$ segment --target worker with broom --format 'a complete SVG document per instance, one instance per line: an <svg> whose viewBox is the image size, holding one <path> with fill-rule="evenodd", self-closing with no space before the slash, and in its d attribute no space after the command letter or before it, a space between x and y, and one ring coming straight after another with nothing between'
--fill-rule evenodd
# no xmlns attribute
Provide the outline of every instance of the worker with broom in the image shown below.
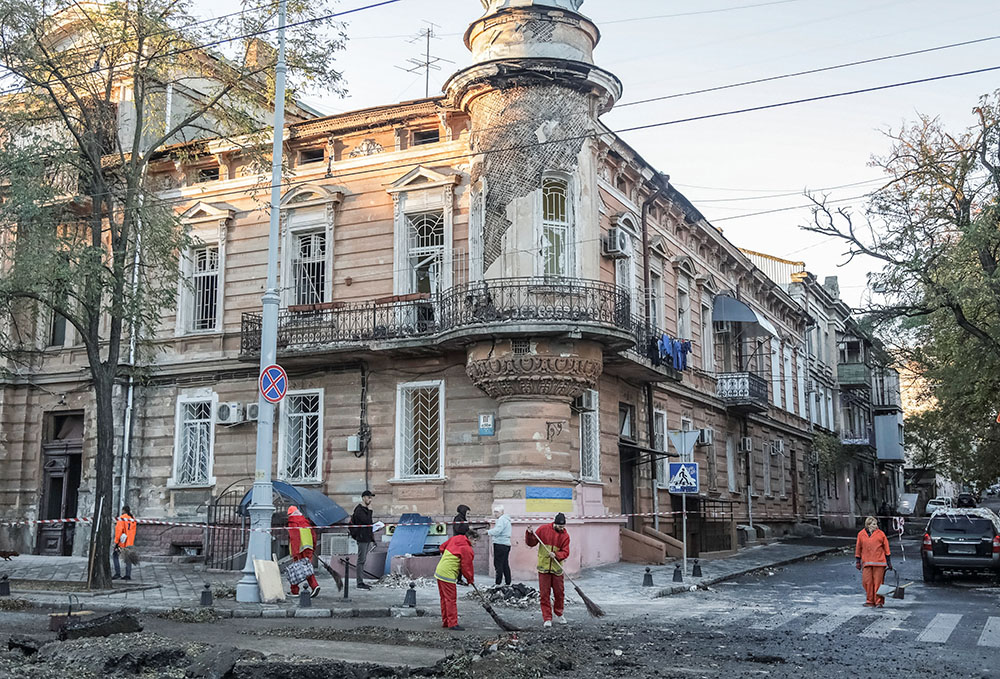
<svg viewBox="0 0 1000 679"><path fill-rule="evenodd" d="M568 624L564 616L564 573L562 563L570 555L570 537L566 529L566 516L561 512L555 515L553 523L542 526L536 531L528 528L525 535L526 544L530 547L538 546L538 556L537 567L539 583L540 601L544 627L552 627L553 612L555 620L561 624Z"/></svg>
<svg viewBox="0 0 1000 679"><path fill-rule="evenodd" d="M474 583L474 552L472 544L478 537L476 530L466 529L461 533L454 535L442 544L440 548L442 555L436 568L435 575L438 586L442 620L442 627L455 631L465 630L458 623L456 584L462 583L463 576L466 583Z"/></svg>

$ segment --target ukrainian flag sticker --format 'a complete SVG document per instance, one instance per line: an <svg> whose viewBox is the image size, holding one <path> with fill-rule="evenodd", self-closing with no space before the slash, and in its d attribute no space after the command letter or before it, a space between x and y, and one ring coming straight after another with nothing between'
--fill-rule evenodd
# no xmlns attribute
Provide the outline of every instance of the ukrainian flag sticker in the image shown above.
<svg viewBox="0 0 1000 679"><path fill-rule="evenodd" d="M573 503L572 488L533 486L527 486L525 496L526 500L525 507L526 511L545 513L572 512L574 506Z"/></svg>

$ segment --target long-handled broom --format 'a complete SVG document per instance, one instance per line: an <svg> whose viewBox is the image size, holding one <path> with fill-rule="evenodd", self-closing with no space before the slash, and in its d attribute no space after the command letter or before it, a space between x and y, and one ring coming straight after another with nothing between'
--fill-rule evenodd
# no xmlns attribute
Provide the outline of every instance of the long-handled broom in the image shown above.
<svg viewBox="0 0 1000 679"><path fill-rule="evenodd" d="M474 582L470 582L478 598L486 611L493 619L500 628L508 632L513 632L520 631L520 628L511 624L506 621L492 608Z"/></svg>
<svg viewBox="0 0 1000 679"><path fill-rule="evenodd" d="M578 596L582 599L589 614L593 617L602 617L606 614L603 609L588 597L584 593L576 583L566 573L563 567L563 575L573 586ZM537 535L533 529L530 529L532 534L543 548L544 547L550 558L554 561L561 564L556 558L554 554Z"/></svg>

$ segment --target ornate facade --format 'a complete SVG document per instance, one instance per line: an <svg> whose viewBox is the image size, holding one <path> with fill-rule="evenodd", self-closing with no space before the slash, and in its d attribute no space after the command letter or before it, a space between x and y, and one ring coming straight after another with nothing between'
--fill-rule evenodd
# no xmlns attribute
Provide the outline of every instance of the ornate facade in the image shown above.
<svg viewBox="0 0 1000 679"><path fill-rule="evenodd" d="M408 511L445 519L462 503L480 517L501 503L522 528L565 508L575 543L571 569L628 558L648 558L672 549L663 534L680 537L679 496L669 494L665 477L671 431L701 430L691 457L701 468L701 493L688 502L691 552L729 551L757 534L790 530L815 510L803 374L806 319L799 306L701 215L669 181L599 120L621 96L621 82L593 62L600 32L580 11L582 0L483 0L485 12L465 33L473 64L451 76L443 96L289 124L285 133L294 176L282 200L278 358L289 373L291 390L277 414L274 478L319 489L347 507L368 487L376 493L376 515L389 521ZM154 181L182 177L162 193L190 221L200 243L183 257L178 309L164 311L155 340L160 350L134 400L131 455L121 457L121 491L138 516L202 523L219 498L243 493L252 482L260 298L266 263L267 193L244 168L239 149L219 146L200 159L164 157L151 171ZM69 336L62 344L42 347L49 357L32 380L0 385L6 515L33 518L52 514L39 483L41 450L60 441L57 423L75 417L83 462L78 482L80 514L90 514L88 454L92 405L79 375L80 351ZM144 537L165 553L212 551L200 530L178 529ZM193 162L226 164L216 180L193 181L182 165ZM41 548L34 530L7 537L23 549ZM531 571L529 550L514 550L514 569Z"/></svg>

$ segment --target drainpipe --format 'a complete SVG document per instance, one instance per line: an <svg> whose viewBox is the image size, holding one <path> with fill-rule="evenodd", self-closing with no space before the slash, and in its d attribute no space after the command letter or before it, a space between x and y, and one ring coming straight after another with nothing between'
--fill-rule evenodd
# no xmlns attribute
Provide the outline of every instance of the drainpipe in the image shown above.
<svg viewBox="0 0 1000 679"><path fill-rule="evenodd" d="M137 327L136 320L133 316L130 326L129 347L128 359L130 370L126 395L126 402L123 419L122 461L119 498L119 514L127 501L129 475L132 447L132 438L134 411L135 378L134 374L137 349ZM131 284L133 298L138 294L141 241L141 230L137 228L136 233L136 243ZM140 208L143 202L141 194L138 199ZM140 219L136 218L137 227Z"/></svg>
<svg viewBox="0 0 1000 679"><path fill-rule="evenodd" d="M643 203L641 209L641 229L643 252L644 320L647 331L651 331L651 308L650 287L651 275L650 270L648 212L649 208L664 192L668 184L669 175L659 174L660 182L654 191ZM650 448L653 448L655 437L653 392L651 383L647 383L645 389L647 432ZM654 519L654 529L659 531L660 526L658 489L657 484L657 465L658 459L651 457L651 490ZM639 347L641 353L643 347Z"/></svg>

